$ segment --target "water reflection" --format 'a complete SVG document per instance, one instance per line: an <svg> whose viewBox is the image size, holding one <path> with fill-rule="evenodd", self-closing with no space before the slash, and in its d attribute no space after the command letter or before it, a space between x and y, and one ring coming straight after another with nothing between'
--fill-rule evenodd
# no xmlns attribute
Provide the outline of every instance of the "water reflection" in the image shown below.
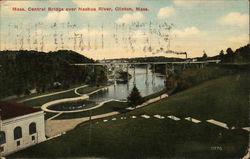
<svg viewBox="0 0 250 159"><path fill-rule="evenodd" d="M155 74L150 71L149 70L147 75L146 73L146 69L140 68L136 68L135 75L134 73L134 69L129 69L129 73L133 76L132 77L127 84L117 83L119 84L108 86L108 87L90 95L89 100L78 101L72 102L68 102L57 104L54 105L50 107L50 109L55 110L65 110L63 111L79 110L86 109L95 106L100 103L111 99L122 100L126 100L128 95L129 95L135 83L142 96L146 96L157 92L163 89L164 87L164 76L157 74Z"/></svg>
<svg viewBox="0 0 250 159"><path fill-rule="evenodd" d="M150 71L148 71L148 76L146 73L146 69L140 68L136 68L135 75L134 77L134 71L133 69L129 69L129 73L133 76L132 77L127 84L123 84L119 83L116 85L112 85L110 86L105 90L100 91L95 93L91 95L89 100L94 101L98 103L109 99L126 100L127 97L130 93L135 83L142 96L146 96L159 91L164 88L164 78L163 76L159 76L159 74L154 74Z"/></svg>

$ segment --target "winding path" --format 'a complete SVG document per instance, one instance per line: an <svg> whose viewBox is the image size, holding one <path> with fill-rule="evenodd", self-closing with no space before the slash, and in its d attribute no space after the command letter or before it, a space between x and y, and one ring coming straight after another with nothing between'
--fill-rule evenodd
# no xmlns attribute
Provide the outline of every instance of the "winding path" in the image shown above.
<svg viewBox="0 0 250 159"><path fill-rule="evenodd" d="M77 125L83 122L85 122L89 120L89 117L86 117L82 118L71 119L59 120L47 120L46 123L46 136L51 137L57 136L75 128ZM161 95L161 96L150 99L142 104L137 106L136 108L140 108L148 105L158 101L164 98L168 97L168 95L166 94ZM120 113L115 111L113 112L106 113L104 114L96 115L91 117L92 119L96 119L108 117L120 114ZM110 99L112 100L105 101L102 103L98 105L98 107L102 106L105 103L112 101L114 101L114 99ZM93 109L97 108L97 105L95 108L91 108ZM136 109L129 107L132 109Z"/></svg>
<svg viewBox="0 0 250 159"><path fill-rule="evenodd" d="M57 113L70 113L81 112L90 110L98 108L102 106L106 103L112 101L118 101L123 102L125 101L115 100L117 99L112 99L104 101L93 107L88 108L84 109L76 110L65 111L55 110L48 109L50 106L61 103L75 101L79 101L89 99L89 96L92 94L104 89L106 89L106 87L98 89L98 90L93 91L89 93L83 94L78 93L77 90L81 88L84 88L84 86L79 87L74 89L75 94L79 95L81 97L68 98L62 99L51 101L42 105L41 108L42 110L46 112ZM85 88L87 86L86 84Z"/></svg>
<svg viewBox="0 0 250 159"><path fill-rule="evenodd" d="M84 85L79 87L78 87L66 90L52 93L47 94L34 97L26 99L24 99L17 102L20 103L32 100L45 97L59 94L71 91L86 87L89 85Z"/></svg>

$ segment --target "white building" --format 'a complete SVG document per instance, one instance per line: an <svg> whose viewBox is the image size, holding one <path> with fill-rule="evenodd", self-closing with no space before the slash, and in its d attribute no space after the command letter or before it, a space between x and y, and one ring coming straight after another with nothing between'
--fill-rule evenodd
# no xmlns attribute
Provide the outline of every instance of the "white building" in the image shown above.
<svg viewBox="0 0 250 159"><path fill-rule="evenodd" d="M5 156L12 153L41 142L45 140L45 131L44 116L44 112L40 109L38 109L26 106L22 104L4 102L0 102L0 118L1 116L0 123L0 156Z"/></svg>

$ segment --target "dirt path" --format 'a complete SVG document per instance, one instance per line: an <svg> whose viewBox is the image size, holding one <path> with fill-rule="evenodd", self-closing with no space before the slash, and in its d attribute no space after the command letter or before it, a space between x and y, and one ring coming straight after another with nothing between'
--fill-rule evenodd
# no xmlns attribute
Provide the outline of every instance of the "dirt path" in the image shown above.
<svg viewBox="0 0 250 159"><path fill-rule="evenodd" d="M52 93L47 94L33 97L32 98L24 99L17 102L20 103L32 100L45 97L54 95L63 93L75 90L76 89L87 87L87 85L83 85L83 86L78 87L66 90Z"/></svg>

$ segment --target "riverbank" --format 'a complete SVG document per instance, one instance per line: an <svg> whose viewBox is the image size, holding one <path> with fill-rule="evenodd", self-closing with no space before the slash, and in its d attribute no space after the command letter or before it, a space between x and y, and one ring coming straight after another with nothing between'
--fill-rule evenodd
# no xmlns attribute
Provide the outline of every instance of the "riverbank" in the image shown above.
<svg viewBox="0 0 250 159"><path fill-rule="evenodd" d="M9 157L11 158L20 157L28 158L33 157L91 157L124 158L147 158L151 157L158 158L178 158L184 156L188 158L215 158L216 156L222 158L239 158L243 156L248 146L248 132L240 128L248 125L248 97L248 89L241 86L246 85L248 77L246 74L236 74L236 75L224 77L208 81L194 87L178 93L142 108L118 115L94 120L90 122L85 122L79 125L73 130L59 137L40 144L19 152ZM207 122L207 120L213 119L229 124L230 121L234 121L235 129L230 130ZM184 118L190 117L202 121L198 123L190 122ZM173 115L181 120L174 120L167 117ZM153 116L157 115L166 118L160 119ZM233 113L236 109L237 107L238 113ZM237 127L237 120L239 123Z"/></svg>
<svg viewBox="0 0 250 159"><path fill-rule="evenodd" d="M130 107L128 107L127 103L118 101L117 101L110 100L95 106L99 108L89 110L89 111L80 112L68 113L64 113L62 112L57 114L46 121L46 136L51 137L57 136L60 134L64 134L71 130L73 130L77 125L90 120L98 119L108 117L115 115L122 114L133 110L136 108ZM136 109L141 108L149 105L165 98L169 96L165 94L163 94L158 97L152 98L137 106ZM68 125L64 127L59 126L62 125Z"/></svg>
<svg viewBox="0 0 250 159"><path fill-rule="evenodd" d="M99 115L103 113L107 113L115 111L122 113L132 110L131 106L130 108L127 102L117 100L113 99L109 99L111 100L107 100L89 109L78 110L74 111L55 111L51 110L46 112L58 113L62 113L60 115L53 119L55 120L60 119L60 120L65 119L72 119L84 117L89 116L91 112L93 116L94 115ZM162 94L164 94L167 92L164 89L160 91L150 95L143 97L144 103L145 105L149 104L148 101L155 98L157 99L164 98L166 97ZM97 90L95 91L88 94L91 94L95 92L99 90Z"/></svg>

